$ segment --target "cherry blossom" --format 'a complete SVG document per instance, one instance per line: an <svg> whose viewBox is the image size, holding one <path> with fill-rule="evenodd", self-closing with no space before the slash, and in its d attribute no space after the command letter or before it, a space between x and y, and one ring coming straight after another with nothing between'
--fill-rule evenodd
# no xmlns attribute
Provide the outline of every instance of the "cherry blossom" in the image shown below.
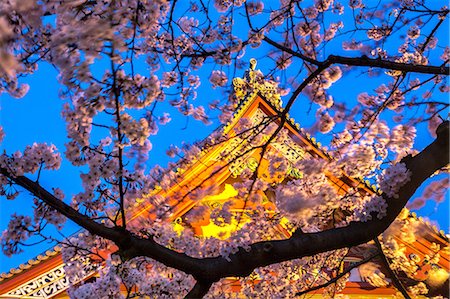
<svg viewBox="0 0 450 299"><path fill-rule="evenodd" d="M410 179L410 174L407 169L404 163L398 163L390 167L384 171L380 177L380 187L388 196L393 197L398 197L397 193L400 188Z"/></svg>
<svg viewBox="0 0 450 299"><path fill-rule="evenodd" d="M432 1L382 1L377 6L358 0L343 2L329 0L273 2L236 0L195 1L137 0L102 1L23 1L0 2L0 91L20 100L34 87L26 80L43 64L51 65L58 73L66 138L57 148L50 140L19 148L8 146L15 137L0 126L0 141L8 145L0 155L0 195L10 200L31 194L32 215L13 215L1 238L2 250L7 256L20 252L22 245L37 238L53 241L56 237L48 234L47 224L61 230L67 218L84 228L79 234L60 240L66 275L73 281L83 280L93 266L97 279L71 284L69 295L76 298L115 298L148 297L169 298L192 295L200 287L205 298L260 297L293 297L332 281L351 249L334 232L352 229L355 223L373 229L373 223L393 223L385 232L366 230L373 240L381 233L380 243L392 270L411 280L406 289L413 295L426 294L447 279L449 274L434 269L422 283L413 278L421 264L406 256L405 244L416 242L418 224L403 207L418 209L431 199L438 204L444 201L449 182L440 172L447 162L442 121L448 108L448 65L450 50L444 37L449 8ZM79 188L74 192L60 189L47 173L62 169L68 163L79 177ZM393 280L374 262L360 266L363 280L378 288L388 286ZM181 142L190 126L222 125L201 142ZM341 293L350 277L347 273L323 289L323 298L346 298ZM417 179L419 167L430 178L421 195L408 202L404 190L416 190L425 178ZM325 232L335 237L319 250L304 241ZM301 244L297 250L279 258L273 251L280 244ZM429 165L420 158L430 150L440 165ZM208 206L207 198L220 196L225 189L232 195ZM434 244L428 260L439 263L439 251ZM201 235L207 224L217 228L217 235ZM240 287L239 295L229 291L230 276ZM435 139L429 149L419 142L428 135ZM159 134L171 141L161 150ZM173 133L180 119L185 120L185 128ZM353 234L348 234L354 245L364 243ZM421 132L422 122L431 133ZM164 152L171 162L163 161ZM300 251L312 246L306 254ZM215 270L208 269L211 260ZM321 146L312 135L326 145Z"/></svg>
<svg viewBox="0 0 450 299"><path fill-rule="evenodd" d="M213 71L211 75L210 80L211 83L213 88L224 86L227 82L228 79L226 75L223 71L215 71L217 70Z"/></svg>

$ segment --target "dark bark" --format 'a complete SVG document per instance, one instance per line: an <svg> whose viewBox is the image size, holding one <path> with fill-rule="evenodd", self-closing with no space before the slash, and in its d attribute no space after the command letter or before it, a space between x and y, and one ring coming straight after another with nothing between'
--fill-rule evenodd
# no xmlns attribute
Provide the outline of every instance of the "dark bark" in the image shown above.
<svg viewBox="0 0 450 299"><path fill-rule="evenodd" d="M409 72L413 73L417 73L439 75L443 75L447 76L450 75L450 68L447 66L442 66L422 65L407 63L403 63L377 58L373 59L366 56L356 57L348 57L331 55L324 61L315 60L274 41L267 37L264 37L264 41L284 52L288 53L303 60L319 67L325 64L339 64L351 66L368 67L381 68L391 70L395 70L407 73Z"/></svg>
<svg viewBox="0 0 450 299"><path fill-rule="evenodd" d="M406 73L410 72L417 73L439 75L449 75L450 71L449 67L443 66L434 66L411 64L401 63L380 59L372 59L366 56L358 57L355 58L349 57L330 55L327 60L334 64L342 64L350 66L374 67L392 70L396 70L401 71Z"/></svg>
<svg viewBox="0 0 450 299"><path fill-rule="evenodd" d="M390 264L387 258L384 254L381 244L378 239L379 238L375 238L374 241L379 252L381 257L381 260L387 271L392 281L392 283L398 291L402 294L405 299L411 299L407 291L403 285L394 271L390 268Z"/></svg>

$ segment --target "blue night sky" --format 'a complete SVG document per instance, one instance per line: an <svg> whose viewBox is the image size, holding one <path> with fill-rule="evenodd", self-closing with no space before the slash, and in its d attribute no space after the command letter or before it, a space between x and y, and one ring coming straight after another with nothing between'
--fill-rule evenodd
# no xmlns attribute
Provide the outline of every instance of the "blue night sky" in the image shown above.
<svg viewBox="0 0 450 299"><path fill-rule="evenodd" d="M0 94L0 123L4 128L6 135L5 139L1 146L1 150L11 154L15 151L24 149L27 145L36 142L54 143L60 151L64 152L64 143L67 142L64 122L60 115L63 102L58 95L60 88L57 79L57 72L53 67L47 64L40 64L37 72L31 76L23 78L22 82L28 83L31 87L29 92L23 99L14 99L5 94ZM166 110L171 114L172 120L167 126L161 126L158 135L149 137L154 147L150 153L149 166L158 164L164 166L173 159L168 158L165 152L171 144L181 146L183 141L190 142L203 139L219 125L216 118L212 125L207 126L191 118L186 118L168 105L163 104L157 109ZM358 94L362 92L370 92L388 77L372 78L360 77L360 72L354 71L333 85L330 91L337 101L344 101L350 105L354 103ZM71 165L63 159L60 171L45 171L40 179L40 183L47 188L58 187L64 190L67 199L81 190L81 182L79 176L82 170ZM25 191L18 198L12 201L0 197L0 232L6 228L12 213L32 215L33 199ZM55 245L44 241L37 245L23 248L24 252L10 258L0 254L0 272L5 272L34 257ZM419 216L427 217L447 233L449 232L449 221L448 217L449 199L439 205L430 200L425 207L416 212ZM207 79L212 67L206 66L199 74L203 79L196 105L205 105L215 99L225 100L225 97L220 89L212 89ZM309 106L305 97L301 96L292 109L290 114L303 127L312 126L315 110L308 114ZM417 129L417 136L414 148L421 150L433 140L423 123ZM64 235L68 236L80 228L68 221L60 233L53 228L48 231L60 239ZM251 57L260 58L265 57L269 47L264 45L255 52L248 51L244 58L247 62ZM316 135L316 138L326 146L330 140L329 136ZM265 74L270 67L261 63L257 67ZM149 72L142 65L139 71L144 75ZM351 56L356 53L349 52L333 53ZM236 71L236 76L243 76L244 69ZM448 36L441 37L448 42ZM422 189L418 191L417 196L421 195ZM230 79L235 75L229 72ZM217 65L215 69L221 68Z"/></svg>
<svg viewBox="0 0 450 299"><path fill-rule="evenodd" d="M28 77L23 81L30 84L31 88L28 94L22 99L14 99L2 94L1 101L1 121L7 135L2 145L2 149L9 153L24 149L26 145L35 142L45 142L55 144L59 149L63 149L66 141L65 124L60 115L60 110L63 102L58 97L59 86L56 79L57 73L52 67L43 64L35 75ZM217 127L217 123L206 126L197 121L183 117L175 112L172 115L172 122L166 127L162 126L158 135L151 137L153 148L150 154L150 163L164 165L170 160L165 153L168 146L172 144L180 146L183 141L190 142L202 139ZM64 190L67 198L81 190L80 170L64 160L60 171L46 171L40 179L41 185L49 187L58 187ZM10 202L2 197L0 213L0 230L3 231L6 227L11 213L25 214L32 215L32 197L23 192L18 198ZM52 247L52 244L45 242L40 244L23 248L24 252L9 258L2 254L0 272L5 272ZM448 211L449 199L439 205L430 200L425 207L418 211L419 216L428 217L448 234ZM345 84L337 82L334 93L338 95L343 94L353 100L364 87L348 89ZM415 147L421 149L432 141L424 126L418 130ZM199 90L204 94L199 96L220 98L220 91L211 89L207 80ZM62 231L66 236L78 230L77 226L68 221ZM291 114L299 124L311 124L311 119L298 118L295 108ZM51 231L59 236L59 232L52 228ZM421 189L417 194L421 195ZM321 136L317 136L319 140Z"/></svg>

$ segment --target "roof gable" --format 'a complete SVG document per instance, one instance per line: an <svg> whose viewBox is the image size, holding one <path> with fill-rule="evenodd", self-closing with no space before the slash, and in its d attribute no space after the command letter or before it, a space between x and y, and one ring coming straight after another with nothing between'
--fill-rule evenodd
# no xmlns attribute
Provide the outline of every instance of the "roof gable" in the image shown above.
<svg viewBox="0 0 450 299"><path fill-rule="evenodd" d="M198 155L197 159L187 166L183 165L177 172L177 182L169 188L161 188L149 196L157 195L168 200L164 202L171 209L167 216L166 221L172 222L176 225L181 225L180 219L196 206L202 205L212 209L232 198L236 198L236 191L228 181L237 177L244 168L254 167L259 153L257 148L252 149L250 144L237 133L241 119L249 119L254 126L259 126L267 120L277 125L281 123L280 116L283 110L276 83L270 80L265 80L260 72L253 68L249 70L243 78L234 78L233 83L237 101L236 110L231 120L221 128L223 140L216 144L205 146ZM284 157L293 164L307 155L325 159L332 159L330 155L320 147L318 143L300 128L289 116L283 127L287 132L288 137L281 142L273 142L270 147ZM1 276L0 297L6 293L10 296L19 289L38 280L49 271L64 271L61 266L63 262L59 253L55 253L55 258L42 258L23 266L21 270L13 270ZM432 239L439 240L440 244L448 244L448 240L429 228L428 224L424 223L424 228L428 235L421 236L417 243L407 246L423 254L432 243ZM142 217L156 217L153 207L147 199L143 198L133 209L131 223L138 220ZM345 176L338 178L330 176L329 179L336 184L337 188L344 190L351 186L359 185L367 192L375 192L375 190L359 181ZM198 235L217 236L219 230L210 221L208 217L192 226ZM213 192L199 200L195 195L197 186L201 185L209 180L203 187ZM289 235L289 231L280 225L279 230L280 234ZM291 168L291 172L286 174L293 177L301 175ZM243 209L247 207L237 203L235 209ZM443 253L444 261L448 263L448 253ZM227 228L219 233L226 237ZM189 195L175 196L184 192ZM268 202L267 208L271 208Z"/></svg>

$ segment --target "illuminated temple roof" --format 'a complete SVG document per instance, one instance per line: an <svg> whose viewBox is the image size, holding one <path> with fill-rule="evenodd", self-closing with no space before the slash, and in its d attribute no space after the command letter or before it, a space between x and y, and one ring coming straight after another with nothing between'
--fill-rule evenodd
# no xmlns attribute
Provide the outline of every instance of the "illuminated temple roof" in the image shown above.
<svg viewBox="0 0 450 299"><path fill-rule="evenodd" d="M54 248L19 266L6 273L0 274L0 298L67 298L66 291L69 285L69 281L65 275L60 246ZM252 60L250 69L246 72L244 78L234 78L233 84L237 101L232 119L221 128L224 135L232 133L239 120L244 117L256 119L266 116L279 115L283 110L277 83L273 81L265 79L260 71L256 69L256 61ZM234 195L235 190L227 183L227 179L235 175L245 163L249 163L249 160L230 159L223 162L228 166L217 176L216 183L222 187L220 192L197 201L188 198L182 201L166 202L173 208L173 212L167 220L177 224L183 223L183 216L197 205L201 204L211 208L222 204ZM305 132L295 120L287 116L287 122L283 125L289 132L290 139L283 144L275 144L274 148L291 161L299 160L305 155L312 155L327 159L333 159L315 139ZM194 180L210 174L212 166L218 164L220 154L231 144L225 144L214 147L204 147L199 155L197 162L179 171L180 181L169 190L158 190L163 198L168 198L182 186L190 184ZM405 244L408 253L424 257L434 242L442 247L448 247L448 238L434 226L412 213L409 217L419 221L421 234L413 244ZM353 298L393 298L396 292L392 286L385 288L375 288L359 280L354 272L344 291ZM376 187L366 182L347 177L330 179L337 187L345 190L349 187L357 186L369 193L378 192ZM140 217L152 217L152 207L146 204L146 198L136 202L136 206L132 211L131 221ZM197 234L208 235L215 235L215 228L209 223L199 223L193 228ZM449 253L442 251L439 267L448 269L449 261ZM96 274L94 270L88 267L86 271L89 277ZM310 298L320 298L320 292L315 297Z"/></svg>

